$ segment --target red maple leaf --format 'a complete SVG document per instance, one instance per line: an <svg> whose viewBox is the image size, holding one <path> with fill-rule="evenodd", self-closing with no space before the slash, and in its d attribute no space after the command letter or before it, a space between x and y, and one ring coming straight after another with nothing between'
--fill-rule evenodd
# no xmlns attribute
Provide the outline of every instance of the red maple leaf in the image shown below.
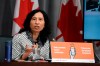
<svg viewBox="0 0 100 66"><path fill-rule="evenodd" d="M15 22L22 28L23 28L23 24L26 17L29 12L32 11L32 7L34 3L35 2L31 2L31 0L20 0L20 5L19 9L20 7L19 12L19 16L16 18L14 18L14 22Z"/></svg>

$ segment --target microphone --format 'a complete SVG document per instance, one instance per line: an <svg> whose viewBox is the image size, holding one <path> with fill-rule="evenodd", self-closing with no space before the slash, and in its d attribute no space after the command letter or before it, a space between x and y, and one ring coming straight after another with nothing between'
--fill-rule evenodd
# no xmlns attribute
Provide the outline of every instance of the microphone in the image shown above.
<svg viewBox="0 0 100 66"><path fill-rule="evenodd" d="M54 38L51 40L54 42L57 40Z"/></svg>

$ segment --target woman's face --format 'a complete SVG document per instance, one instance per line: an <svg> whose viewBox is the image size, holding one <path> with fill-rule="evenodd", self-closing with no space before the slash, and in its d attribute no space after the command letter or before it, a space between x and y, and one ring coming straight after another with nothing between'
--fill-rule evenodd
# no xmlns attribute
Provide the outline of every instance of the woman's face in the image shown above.
<svg viewBox="0 0 100 66"><path fill-rule="evenodd" d="M40 12L36 12L38 13L34 14L34 17L33 15L30 23L30 27L33 33L34 32L39 32L43 30L45 24L43 14Z"/></svg>

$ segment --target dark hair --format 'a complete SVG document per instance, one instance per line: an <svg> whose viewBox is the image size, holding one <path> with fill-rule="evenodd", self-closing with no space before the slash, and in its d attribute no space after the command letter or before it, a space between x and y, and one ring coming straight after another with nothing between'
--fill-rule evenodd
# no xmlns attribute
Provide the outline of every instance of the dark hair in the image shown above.
<svg viewBox="0 0 100 66"><path fill-rule="evenodd" d="M19 32L20 33L25 32L23 31L27 31L31 32L30 23L32 16L36 14L37 12L41 12L43 15L45 23L45 27L44 28L40 33L39 38L41 41L43 45L44 45L44 44L49 37L50 32L51 34L50 30L50 26L49 22L50 24L49 19L46 13L42 10L34 10L30 12L27 16L24 22L23 27Z"/></svg>

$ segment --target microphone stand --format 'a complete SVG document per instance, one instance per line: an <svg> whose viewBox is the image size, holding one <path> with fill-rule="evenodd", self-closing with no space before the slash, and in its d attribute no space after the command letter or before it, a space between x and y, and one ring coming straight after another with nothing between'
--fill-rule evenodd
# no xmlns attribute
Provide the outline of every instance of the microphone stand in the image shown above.
<svg viewBox="0 0 100 66"><path fill-rule="evenodd" d="M100 63L100 59L97 54L96 51L97 53L96 46L96 41L92 41L93 45L94 53L95 63Z"/></svg>

